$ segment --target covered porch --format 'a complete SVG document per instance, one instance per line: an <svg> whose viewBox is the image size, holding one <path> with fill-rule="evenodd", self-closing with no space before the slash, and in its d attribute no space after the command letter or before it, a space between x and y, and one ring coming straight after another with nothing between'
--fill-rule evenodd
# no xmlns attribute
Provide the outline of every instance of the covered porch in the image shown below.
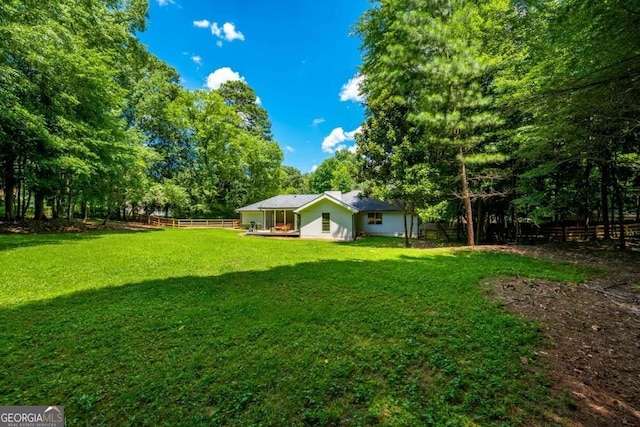
<svg viewBox="0 0 640 427"><path fill-rule="evenodd" d="M269 209L267 210L261 210L263 220L261 224L251 224L248 233L251 234L271 235L292 236L300 236L299 223L299 215L295 213L292 209Z"/></svg>

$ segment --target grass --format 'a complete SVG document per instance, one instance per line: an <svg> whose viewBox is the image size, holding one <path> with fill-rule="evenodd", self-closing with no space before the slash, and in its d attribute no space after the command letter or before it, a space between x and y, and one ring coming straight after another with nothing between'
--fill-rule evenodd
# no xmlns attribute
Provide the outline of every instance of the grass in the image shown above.
<svg viewBox="0 0 640 427"><path fill-rule="evenodd" d="M484 299L476 284L484 277L513 274L565 281L583 281L583 273L574 266L554 264L512 255L479 251L419 250L385 247L384 240L353 244L241 237L226 230L171 230L130 233L87 233L64 235L1 235L0 244L0 405L63 405L69 425L435 425L515 425L540 417L546 394L545 380L520 363L523 355L530 359L538 337L536 326L519 320Z"/></svg>

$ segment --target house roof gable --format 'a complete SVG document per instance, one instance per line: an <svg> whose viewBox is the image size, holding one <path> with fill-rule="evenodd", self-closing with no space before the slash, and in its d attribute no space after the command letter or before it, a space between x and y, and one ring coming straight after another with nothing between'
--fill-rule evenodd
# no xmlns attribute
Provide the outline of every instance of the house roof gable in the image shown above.
<svg viewBox="0 0 640 427"><path fill-rule="evenodd" d="M326 193L315 199L310 201L304 205L295 210L294 212L298 213L310 207L323 200L327 200L336 204L346 209L347 209L353 213L358 213L359 211L357 208L331 195L331 194Z"/></svg>

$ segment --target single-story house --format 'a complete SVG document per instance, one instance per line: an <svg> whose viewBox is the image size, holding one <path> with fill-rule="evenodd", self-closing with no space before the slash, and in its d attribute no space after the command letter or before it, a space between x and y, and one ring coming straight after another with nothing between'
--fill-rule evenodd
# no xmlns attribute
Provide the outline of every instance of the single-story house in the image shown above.
<svg viewBox="0 0 640 427"><path fill-rule="evenodd" d="M344 194L338 191L328 191L322 194L280 195L237 209L243 224L253 224L248 233L268 235L272 234L294 236L305 238L326 239L351 241L358 235L391 236L404 237L404 214L401 206L379 200L363 197L359 191L354 191ZM417 218L414 218L413 236L418 234ZM409 215L406 221L410 221Z"/></svg>

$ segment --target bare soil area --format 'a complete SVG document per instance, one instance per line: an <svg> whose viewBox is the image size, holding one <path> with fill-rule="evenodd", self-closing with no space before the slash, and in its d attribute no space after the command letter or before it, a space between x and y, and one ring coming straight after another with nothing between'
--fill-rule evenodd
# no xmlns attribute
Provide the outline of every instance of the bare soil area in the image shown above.
<svg viewBox="0 0 640 427"><path fill-rule="evenodd" d="M516 252L531 256L584 265L601 272L592 275L585 283L561 283L512 277L498 277L483 283L490 297L505 305L507 309L538 324L545 338L545 345L537 351L537 361L522 360L524 364L547 372L552 382L552 399L555 403L545 414L548 422L565 426L640 426L640 253L617 253L603 245L564 245L537 247L486 247L482 249Z"/></svg>
<svg viewBox="0 0 640 427"><path fill-rule="evenodd" d="M135 231L156 229L157 227L142 223L132 222L93 220L82 221L80 220L59 220L37 221L28 220L22 221L0 222L0 234L29 234L52 233L73 233L89 231Z"/></svg>

